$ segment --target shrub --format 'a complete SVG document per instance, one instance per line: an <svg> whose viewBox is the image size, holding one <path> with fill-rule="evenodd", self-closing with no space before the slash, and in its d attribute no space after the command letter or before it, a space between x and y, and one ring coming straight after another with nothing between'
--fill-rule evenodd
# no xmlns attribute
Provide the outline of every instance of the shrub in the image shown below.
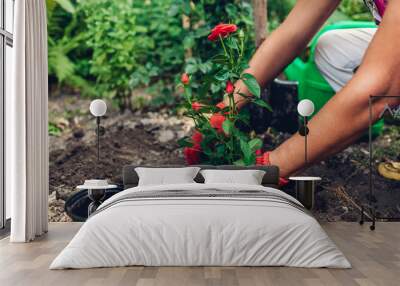
<svg viewBox="0 0 400 286"><path fill-rule="evenodd" d="M188 164L206 163L211 164L226 164L251 165L256 162L255 152L262 147L262 141L248 133L241 131L238 127L239 123L249 125L249 119L247 115L239 111L233 98L235 88L233 83L241 79L253 96L249 97L238 90L236 92L243 97L265 108L269 108L266 102L260 99L260 87L253 75L243 72L248 66L245 56L245 40L243 31L236 33L237 26L233 25L222 25L217 25L209 37L210 41L218 40L223 48L223 52L214 56L210 62L210 70L208 78L196 84L186 73L182 75L181 80L184 90L185 104L184 102L185 115L193 119L195 124L196 132L191 140L184 139L179 142L185 147L184 151ZM208 93L217 94L209 88L212 84L219 86L224 86L224 92L219 94L219 100L222 100L224 95L229 101L229 105L225 106L220 103L215 106L213 97Z"/></svg>
<svg viewBox="0 0 400 286"><path fill-rule="evenodd" d="M83 45L82 41L83 35L79 30L75 6L71 0L46 0L48 25L48 62L50 83L55 83L59 85L65 84L79 89L83 94L88 95L93 94L93 90L83 75L79 71L76 60L70 57L70 53L76 53Z"/></svg>
<svg viewBox="0 0 400 286"><path fill-rule="evenodd" d="M91 61L91 65L90 72L97 78L97 88L104 96L108 96L115 100L121 109L131 108L130 96L132 89L140 83L146 82L148 73L144 73L143 69L148 69L147 65L140 62L147 50L152 48L155 44L146 35L148 29L138 23L137 18L138 13L133 6L133 1L88 0L80 2L80 8L84 12L87 31L86 32L87 45L92 51L93 55Z"/></svg>

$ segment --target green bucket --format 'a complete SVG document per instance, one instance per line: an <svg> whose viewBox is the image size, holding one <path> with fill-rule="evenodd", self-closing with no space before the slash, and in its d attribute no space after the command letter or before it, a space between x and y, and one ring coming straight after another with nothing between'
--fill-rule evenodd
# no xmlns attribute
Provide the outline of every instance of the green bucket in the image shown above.
<svg viewBox="0 0 400 286"><path fill-rule="evenodd" d="M304 61L300 58L296 58L285 70L284 72L289 81L297 81L299 85L299 100L308 99L314 103L316 111L314 115L332 98L335 93L329 84L320 73L315 63L315 50L319 37L328 31L340 29L361 28L375 28L376 24L372 22L350 21L343 21L328 25L321 29L311 42L309 49L309 55L306 61ZM384 124L383 119L374 124L372 131L374 136L380 135Z"/></svg>

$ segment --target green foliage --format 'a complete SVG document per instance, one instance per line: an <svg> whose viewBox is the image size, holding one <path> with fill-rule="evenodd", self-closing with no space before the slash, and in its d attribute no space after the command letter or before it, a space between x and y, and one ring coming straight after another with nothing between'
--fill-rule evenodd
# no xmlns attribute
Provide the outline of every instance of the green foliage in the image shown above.
<svg viewBox="0 0 400 286"><path fill-rule="evenodd" d="M65 84L79 89L83 94L90 95L94 93L94 92L87 80L79 74L76 63L70 58L69 54L77 51L82 44L82 39L83 35L78 33L73 34L73 30L77 30L78 22L76 16L76 12L74 4L69 0L46 0L47 9L48 31L48 63L50 80L54 79L59 84Z"/></svg>
<svg viewBox="0 0 400 286"><path fill-rule="evenodd" d="M79 10L84 16L84 21L86 28L85 37L88 48L92 50L92 58L90 62L90 72L96 79L98 89L102 95L110 97L116 100L121 109L132 108L131 95L133 89L142 86L147 86L160 78L167 79L173 77L181 70L184 58L184 48L181 42L183 35L183 29L179 18L168 16L167 13L172 1L135 1L127 0L121 1L99 0L79 1Z"/></svg>
<svg viewBox="0 0 400 286"><path fill-rule="evenodd" d="M194 81L193 86L200 96L208 95L212 101L216 102L225 87L218 82L214 82L209 78L214 77L226 76L223 70L219 75L213 75L211 57L216 50L206 37L212 27L221 22L236 23L245 35L243 44L247 48L243 55L243 59L249 59L254 48L254 27L251 0L117 0L46 0L48 17L49 51L49 66L50 82L61 86L66 85L76 89L85 95L92 95L108 97L114 99L122 109L150 103L157 107L163 105L174 105L178 97L174 96L174 88L182 69L191 74ZM292 0L268 0L269 29L273 30L283 21L296 1ZM371 19L368 12L360 0L343 0L337 12L342 18ZM132 104L131 94L134 88L154 86L151 90L154 95L154 99ZM202 85L200 89L200 82L207 82L210 86Z"/></svg>
<svg viewBox="0 0 400 286"><path fill-rule="evenodd" d="M151 49L154 43L143 36L147 31L147 27L139 25L137 21L137 15L131 1L125 1L91 0L80 2L80 8L84 13L87 30L85 35L88 46L93 52L90 72L97 78L97 87L104 96L110 96L115 99L121 108L130 107L129 97L132 89L136 84L136 82L142 82L147 80L139 68L142 65L138 61L143 55L147 49Z"/></svg>
<svg viewBox="0 0 400 286"><path fill-rule="evenodd" d="M378 143L374 143L373 152L373 158L376 162L383 159L387 159L396 160L400 159L400 130L399 126L394 125L392 126L387 126L384 131L384 136L382 136L376 140L384 141L380 144ZM398 125L400 123L397 121Z"/></svg>
<svg viewBox="0 0 400 286"><path fill-rule="evenodd" d="M297 0L269 0L268 3L268 12L269 30L271 31L276 29L284 20L287 16L294 5L296 1Z"/></svg>
<svg viewBox="0 0 400 286"><path fill-rule="evenodd" d="M370 12L366 6L367 5L364 5L363 1L355 0L342 0L342 1L339 7L338 6L338 11L344 14L348 17L353 20L372 20L372 17Z"/></svg>
<svg viewBox="0 0 400 286"><path fill-rule="evenodd" d="M61 128L60 128L55 124L51 122L49 122L48 127L48 132L50 136L60 136L62 132Z"/></svg>

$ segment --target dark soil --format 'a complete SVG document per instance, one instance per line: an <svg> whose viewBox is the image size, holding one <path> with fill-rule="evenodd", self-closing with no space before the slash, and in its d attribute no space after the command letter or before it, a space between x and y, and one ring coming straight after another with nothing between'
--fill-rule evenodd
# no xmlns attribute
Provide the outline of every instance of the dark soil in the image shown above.
<svg viewBox="0 0 400 286"><path fill-rule="evenodd" d="M170 143L165 145L157 144L157 139L140 124L135 129L125 128L121 125L108 128L105 135L101 137L100 160L97 164L97 152L95 139L90 145L82 142L81 138L68 138L66 144L67 148L56 150L50 153L50 178L51 186L55 186L64 185L73 188L78 185L83 183L85 179L94 178L107 178L112 182L118 184L122 184L122 169L123 165L136 164L160 165L165 164L183 164L183 160L178 149L178 144Z"/></svg>
<svg viewBox="0 0 400 286"><path fill-rule="evenodd" d="M122 184L122 166L130 164L163 165L168 164L184 164L183 154L176 141L190 132L190 121L170 114L168 110L163 110L156 113L143 112L121 114L111 109L103 122L107 133L101 138L100 162L97 163L95 124L93 117L83 110L88 109L89 101L68 97L50 99L50 118L64 129L60 136L51 136L50 157L50 202L49 216L51 221L64 221L69 220L63 209L64 201L84 180L94 178L107 178L111 183ZM322 177L323 181L318 185L314 215L321 221L355 221L359 219L361 206L368 202L369 187L368 182L368 143L364 141L356 144L327 160L317 164L305 172L306 174ZM383 216L400 216L400 182L384 179L374 171L374 186L375 194L371 200L377 204L377 214ZM275 125L275 130L265 128L259 132L264 139L266 150L270 150L291 135L278 125L284 120L274 115L264 117L265 125ZM376 146L385 146L385 135L376 140ZM294 185L291 183L283 189L289 193L294 194ZM293 129L293 123L285 125ZM292 109L290 117L295 118ZM287 112L282 112L282 116L287 116ZM400 138L390 138L396 141ZM297 105L293 101L292 106Z"/></svg>

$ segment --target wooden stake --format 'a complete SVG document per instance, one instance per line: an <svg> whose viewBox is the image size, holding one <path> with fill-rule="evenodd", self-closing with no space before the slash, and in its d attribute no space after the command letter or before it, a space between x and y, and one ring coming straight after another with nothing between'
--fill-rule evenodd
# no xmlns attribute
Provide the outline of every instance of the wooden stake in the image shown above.
<svg viewBox="0 0 400 286"><path fill-rule="evenodd" d="M254 21L255 25L255 30L256 38L255 43L257 48L259 47L266 38L267 36L268 23L267 10L267 0L252 0L253 12Z"/></svg>
<svg viewBox="0 0 400 286"><path fill-rule="evenodd" d="M182 15L182 26L185 30L189 31L191 28L191 21L190 17L186 15ZM185 50L185 59L191 58L193 56L193 52L191 48L189 48Z"/></svg>

